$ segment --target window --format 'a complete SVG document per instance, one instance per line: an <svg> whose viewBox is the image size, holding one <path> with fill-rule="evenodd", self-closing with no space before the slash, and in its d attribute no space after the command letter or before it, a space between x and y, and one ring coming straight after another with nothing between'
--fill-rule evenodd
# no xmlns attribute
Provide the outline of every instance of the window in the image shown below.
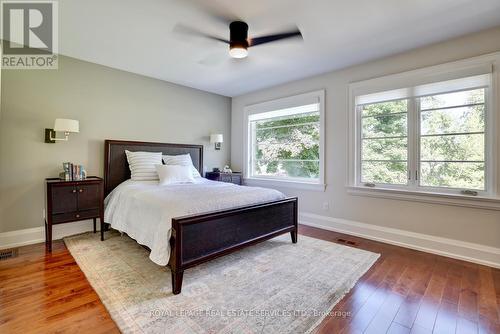
<svg viewBox="0 0 500 334"><path fill-rule="evenodd" d="M485 157L485 88L421 97L418 101L420 113L420 172L419 185L427 187L441 187L478 190L484 191L486 187L485 168L486 164Z"/></svg>
<svg viewBox="0 0 500 334"><path fill-rule="evenodd" d="M462 78L419 85L407 88L358 95L354 96L357 140L355 145L354 184L362 187L441 193L454 193L464 195L496 195L490 172L495 161L488 137L488 125L493 126L493 121L489 124L489 94L491 90L491 74L482 74Z"/></svg>
<svg viewBox="0 0 500 334"><path fill-rule="evenodd" d="M323 105L324 92L314 92L247 107L247 128L248 134L247 167L246 177L250 179L271 180L305 183L323 183L322 149Z"/></svg>
<svg viewBox="0 0 500 334"><path fill-rule="evenodd" d="M361 112L361 128L362 133L361 156L361 182L366 183L393 184L402 184L406 185L408 182L408 133L407 129L408 109L408 101L405 99L388 102L377 103L360 106Z"/></svg>

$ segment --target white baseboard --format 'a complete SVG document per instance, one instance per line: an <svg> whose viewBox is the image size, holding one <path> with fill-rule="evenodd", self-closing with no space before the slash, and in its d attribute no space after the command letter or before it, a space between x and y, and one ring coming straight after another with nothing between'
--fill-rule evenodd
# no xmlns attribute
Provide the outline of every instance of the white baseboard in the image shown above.
<svg viewBox="0 0 500 334"><path fill-rule="evenodd" d="M300 213L299 218L300 224L351 235L417 250L462 260L492 267L500 268L500 248L491 247L473 243L429 235L397 229L384 227L342 219L335 218L309 213Z"/></svg>
<svg viewBox="0 0 500 334"><path fill-rule="evenodd" d="M45 242L45 227L39 227L26 229L0 233L0 249L18 247L36 243ZM53 225L53 240L61 239L67 236L73 235L93 230L93 225L92 220L87 220L66 224ZM97 224L97 229L100 230L100 223Z"/></svg>

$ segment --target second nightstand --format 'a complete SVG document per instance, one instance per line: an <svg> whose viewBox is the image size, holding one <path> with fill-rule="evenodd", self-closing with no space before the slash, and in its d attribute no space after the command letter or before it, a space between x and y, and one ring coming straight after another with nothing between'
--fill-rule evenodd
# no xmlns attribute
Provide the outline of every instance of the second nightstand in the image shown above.
<svg viewBox="0 0 500 334"><path fill-rule="evenodd" d="M93 226L94 234L96 231L96 218L100 219L102 229L103 223L104 210L103 203L103 179L98 177L88 177L87 179L79 181L64 181L57 178L52 178L46 179L46 188L47 192L46 199L46 218L45 222L46 240L46 245L49 251L51 251L52 241L52 226L58 224L73 222L82 220L93 219Z"/></svg>
<svg viewBox="0 0 500 334"><path fill-rule="evenodd" d="M242 173L238 172L229 173L217 172L206 172L205 177L208 179L221 182L233 183L238 185L242 185Z"/></svg>

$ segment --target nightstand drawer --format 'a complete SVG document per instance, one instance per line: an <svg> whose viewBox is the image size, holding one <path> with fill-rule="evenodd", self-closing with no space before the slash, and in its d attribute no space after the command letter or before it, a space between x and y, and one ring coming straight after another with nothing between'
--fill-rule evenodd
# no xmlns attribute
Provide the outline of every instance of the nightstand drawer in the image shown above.
<svg viewBox="0 0 500 334"><path fill-rule="evenodd" d="M232 183L232 175L228 174L220 174L219 179L220 182L223 182Z"/></svg>
<svg viewBox="0 0 500 334"><path fill-rule="evenodd" d="M239 185L243 184L242 183L242 174L238 172L229 173L217 172L207 172L205 175L207 179L208 179L221 182L232 183Z"/></svg>
<svg viewBox="0 0 500 334"><path fill-rule="evenodd" d="M77 211L68 213L56 214L52 216L52 222L53 224L57 224L72 221L82 220L99 217L99 209L91 209L93 210L89 210Z"/></svg>
<svg viewBox="0 0 500 334"><path fill-rule="evenodd" d="M241 175L238 175L236 174L231 176L231 183L238 184L236 185L240 185L242 184Z"/></svg>

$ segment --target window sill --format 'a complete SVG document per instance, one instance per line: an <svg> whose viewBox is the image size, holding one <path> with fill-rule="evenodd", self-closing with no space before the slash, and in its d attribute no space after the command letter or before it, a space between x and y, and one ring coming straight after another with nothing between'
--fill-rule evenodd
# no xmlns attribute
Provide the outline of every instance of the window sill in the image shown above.
<svg viewBox="0 0 500 334"><path fill-rule="evenodd" d="M326 184L313 183L293 181L272 179L254 178L244 178L244 184L249 186L272 187L280 187L297 189L306 190L319 191L324 192L326 188Z"/></svg>
<svg viewBox="0 0 500 334"><path fill-rule="evenodd" d="M375 197L391 199L410 201L438 204L455 206L476 208L492 210L500 210L500 198L496 197L474 196L470 196L430 192L422 192L405 190L401 190L382 188L370 188L359 186L347 186L347 192L352 195L360 196Z"/></svg>

